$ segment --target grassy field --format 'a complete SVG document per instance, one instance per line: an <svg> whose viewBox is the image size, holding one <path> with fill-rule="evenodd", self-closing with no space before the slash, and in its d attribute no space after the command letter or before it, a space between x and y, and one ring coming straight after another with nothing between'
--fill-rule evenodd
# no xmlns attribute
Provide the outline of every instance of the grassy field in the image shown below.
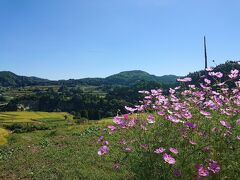
<svg viewBox="0 0 240 180"><path fill-rule="evenodd" d="M65 114L69 119L70 120L72 120L72 115L71 115L67 113L62 112L58 113L52 112L51 113L47 112L0 112L0 122L1 124L8 123L19 123L34 122L48 119L49 120L57 120L62 121L66 118L64 118Z"/></svg>
<svg viewBox="0 0 240 180"><path fill-rule="evenodd" d="M46 127L54 124L55 125L61 125L65 124L66 120L64 119L67 117L69 122L71 122L73 118L71 114L65 113L57 113L39 112L1 112L0 115L0 145L7 143L7 137L9 136L10 132L6 127L16 126L21 124L21 127L32 126L36 126L36 125L40 126L45 125Z"/></svg>
<svg viewBox="0 0 240 180"><path fill-rule="evenodd" d="M5 138L10 134L10 130L12 132L17 129L18 131L22 130L29 131L33 131L39 129L39 130L43 129L47 130L48 129L52 129L57 127L64 126L70 123L73 123L73 116L67 113L61 112L62 113L58 113L52 112L54 113L44 112L0 112L0 145L7 143L7 139Z"/></svg>
<svg viewBox="0 0 240 180"><path fill-rule="evenodd" d="M8 141L0 140L4 145L0 145L0 179L80 179L120 179L129 176L129 174L124 168L119 171L112 171L112 162L103 159L97 155L97 147L96 142L102 132L104 125L110 123L111 119L106 119L98 123L90 122L79 125L73 123L69 123L69 120L65 120L64 117L65 113L28 112L9 112L7 113L0 113L0 125L2 126L7 123L18 123L22 124L27 123L43 123L48 125L51 129L43 130L38 130L30 132L16 133L12 133L2 128L0 130L0 138L4 137L8 134ZM67 114L72 122L72 117L68 114Z"/></svg>

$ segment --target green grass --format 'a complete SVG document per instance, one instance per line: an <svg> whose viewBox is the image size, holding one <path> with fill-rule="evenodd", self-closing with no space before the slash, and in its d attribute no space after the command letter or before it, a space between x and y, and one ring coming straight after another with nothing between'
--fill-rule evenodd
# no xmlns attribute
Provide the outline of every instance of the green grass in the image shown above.
<svg viewBox="0 0 240 180"><path fill-rule="evenodd" d="M81 124L81 125L66 123L64 126L59 124L66 113L24 112L9 112L7 113L1 113L1 117L2 121L11 121L21 123L32 123L34 118L35 119L40 122L48 124L51 128L54 124L56 126L48 130L35 131L24 133L13 133L9 135L7 144L0 146L0 179L51 179L121 179L130 175L125 168L119 171L113 171L112 166L113 162L98 156L97 153L98 146L96 143L104 128L103 127L106 123L110 123L110 119L106 119L101 122L94 124Z"/></svg>
<svg viewBox="0 0 240 180"><path fill-rule="evenodd" d="M98 121L95 120L91 120L86 123L90 125L92 124L92 125L96 124L101 125L107 125L112 124L113 120L113 118L111 117L107 118L104 118Z"/></svg>

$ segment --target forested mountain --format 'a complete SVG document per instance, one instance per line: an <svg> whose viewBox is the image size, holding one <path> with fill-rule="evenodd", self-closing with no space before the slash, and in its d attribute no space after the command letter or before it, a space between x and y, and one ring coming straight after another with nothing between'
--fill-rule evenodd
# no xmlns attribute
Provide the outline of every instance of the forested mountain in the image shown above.
<svg viewBox="0 0 240 180"><path fill-rule="evenodd" d="M43 85L49 83L50 81L46 79L36 78L38 77L32 77L20 76L13 73L9 71L1 71L0 74L0 86L7 87L11 86L12 87L30 86L35 85Z"/></svg>
<svg viewBox="0 0 240 180"><path fill-rule="evenodd" d="M106 78L105 81L106 84L113 84L130 85L135 84L136 82L144 80L145 81L149 81L161 83L166 84L171 84L176 82L177 76L173 75L169 75L161 76L150 75L149 73L139 70L134 70L136 71L125 71L118 74L113 75Z"/></svg>
<svg viewBox="0 0 240 180"><path fill-rule="evenodd" d="M68 86L85 85L97 86L106 85L116 85L125 86L132 85L138 82L143 80L146 81L152 81L164 84L171 84L176 82L176 80L177 76L173 75L167 75L159 77L160 76L151 75L148 73L143 71L137 70L133 71L128 71L122 72L118 74L113 75L106 78L96 78L72 79L66 80L52 81L35 77L32 77L20 76L8 71L4 71L0 72L0 86L7 87L22 87L26 86L43 85L64 85Z"/></svg>
<svg viewBox="0 0 240 180"><path fill-rule="evenodd" d="M155 82L165 85L172 84L176 83L177 76L173 75L156 76L140 70L135 70L131 71L126 71L104 78L92 78L74 79L54 81L49 80L35 77L20 76L8 71L0 71L0 87L17 87L45 85L58 85L73 86L79 85L102 86L130 86L135 84L140 81L144 81ZM226 74L232 69L240 69L240 64L236 61L228 61L224 64L221 64L215 67L214 71L220 71L226 75L224 78L225 79L229 78ZM205 70L201 70L196 72L190 73L186 76L192 77L193 83L197 83L201 76L205 74Z"/></svg>
<svg viewBox="0 0 240 180"><path fill-rule="evenodd" d="M165 84L172 84L176 83L176 79L179 77L175 75L166 75L158 77L160 81L161 82Z"/></svg>

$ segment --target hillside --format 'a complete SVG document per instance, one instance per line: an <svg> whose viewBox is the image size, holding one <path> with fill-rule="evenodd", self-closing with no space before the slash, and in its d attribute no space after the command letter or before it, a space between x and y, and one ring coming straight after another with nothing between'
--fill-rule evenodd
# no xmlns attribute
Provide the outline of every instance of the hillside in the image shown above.
<svg viewBox="0 0 240 180"><path fill-rule="evenodd" d="M171 84L176 83L176 79L179 77L175 75L163 75L165 76L161 76L157 78L163 83L167 84Z"/></svg>
<svg viewBox="0 0 240 180"><path fill-rule="evenodd" d="M75 79L52 81L35 77L32 77L20 76L8 71L4 71L0 72L0 86L7 87L20 87L24 86L45 85L64 85L68 86L85 85L97 86L106 85L116 85L125 86L132 85L138 82L143 80L146 81L152 81L165 84L171 84L176 82L176 80L177 76L173 75L167 75L159 77L154 75L150 75L149 73L143 71L137 70L133 70L135 71L128 71L122 72L118 74L113 75L106 78L91 78Z"/></svg>
<svg viewBox="0 0 240 180"><path fill-rule="evenodd" d="M132 71L126 71L103 78L92 78L74 79L54 81L49 80L36 77L32 77L20 76L8 71L4 71L0 72L0 86L7 87L16 87L44 85L59 85L74 86L78 85L95 86L105 86L103 85L112 86L130 86L140 81L155 82L162 84L172 84L176 83L177 76L173 75L168 75L160 76L152 75L144 71L138 70L134 70ZM222 72L226 74L232 69L240 69L240 64L235 61L228 61L224 64L221 64L215 67L214 71L218 71ZM201 70L196 72L190 73L187 75L192 78L194 83L198 82L200 76L204 75L205 71ZM225 80L229 77L226 75L224 78Z"/></svg>
<svg viewBox="0 0 240 180"><path fill-rule="evenodd" d="M152 81L167 84L175 83L177 78L177 76L173 75L167 75L159 77L140 70L135 70L133 71L126 71L110 76L105 79L105 83L108 84L117 84L126 85L135 84L136 82L144 80L145 81Z"/></svg>
<svg viewBox="0 0 240 180"><path fill-rule="evenodd" d="M31 77L21 76L15 74L9 71L3 71L1 72L0 73L0 86L6 87L10 86L14 87L25 86L39 85L43 85L50 82L49 80L39 78L35 77Z"/></svg>

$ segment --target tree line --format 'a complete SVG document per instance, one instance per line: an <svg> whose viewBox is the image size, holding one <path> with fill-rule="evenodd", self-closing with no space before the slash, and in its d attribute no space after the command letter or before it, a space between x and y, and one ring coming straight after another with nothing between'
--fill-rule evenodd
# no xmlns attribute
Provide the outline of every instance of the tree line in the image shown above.
<svg viewBox="0 0 240 180"><path fill-rule="evenodd" d="M77 118L85 118L89 119L96 120L106 117L111 117L115 116L118 112L125 113L124 106L133 106L138 104L138 102L141 98L141 94L138 93L139 90L145 90L149 89L162 88L167 89L170 85L164 85L156 82L140 81L135 84L131 86L107 86L101 87L102 91L106 92L106 96L102 96L98 94L85 93L81 88L61 86L57 91L50 87L47 91L37 91L33 94L21 97L15 98L9 102L6 106L1 109L3 111L13 111L22 110L35 111L58 112L68 112L73 114ZM19 109L19 105L21 105L20 108L25 107L25 109Z"/></svg>

